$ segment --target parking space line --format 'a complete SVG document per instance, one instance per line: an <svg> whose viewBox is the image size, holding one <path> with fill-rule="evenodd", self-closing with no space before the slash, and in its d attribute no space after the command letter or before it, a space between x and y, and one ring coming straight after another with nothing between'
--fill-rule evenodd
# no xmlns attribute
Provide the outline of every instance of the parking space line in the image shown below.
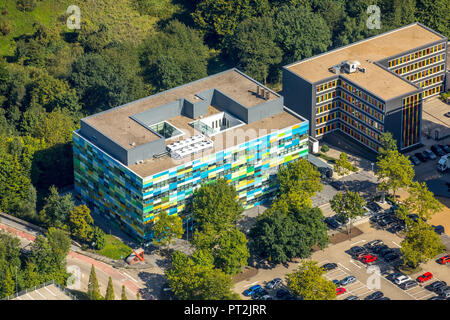
<svg viewBox="0 0 450 320"><path fill-rule="evenodd" d="M402 247L400 245L393 241L391 242L398 247Z"/></svg>
<svg viewBox="0 0 450 320"><path fill-rule="evenodd" d="M339 265L345 269L349 271L351 271L351 270L347 268L340 263L337 264Z"/></svg>
<svg viewBox="0 0 450 320"><path fill-rule="evenodd" d="M243 287L248 287L256 284L260 281L257 281L251 284L246 285Z"/></svg>
<svg viewBox="0 0 450 320"><path fill-rule="evenodd" d="M358 265L354 262L352 261L354 260L350 260L350 264L351 263L357 267L360 268L362 267Z"/></svg>

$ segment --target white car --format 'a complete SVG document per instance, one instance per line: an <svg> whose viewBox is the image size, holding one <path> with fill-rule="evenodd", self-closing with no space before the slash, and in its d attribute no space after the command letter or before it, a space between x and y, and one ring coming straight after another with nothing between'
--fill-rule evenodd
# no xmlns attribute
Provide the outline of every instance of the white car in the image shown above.
<svg viewBox="0 0 450 320"><path fill-rule="evenodd" d="M409 276L403 275L400 276L395 279L395 283L398 285L399 285L405 282L412 280Z"/></svg>

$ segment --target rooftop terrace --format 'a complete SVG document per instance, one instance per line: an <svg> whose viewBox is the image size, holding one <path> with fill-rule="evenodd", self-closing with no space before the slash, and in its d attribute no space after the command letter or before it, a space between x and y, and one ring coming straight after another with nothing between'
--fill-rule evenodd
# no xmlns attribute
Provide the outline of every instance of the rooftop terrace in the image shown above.
<svg viewBox="0 0 450 320"><path fill-rule="evenodd" d="M430 45L445 38L416 23L350 45L286 66L285 68L298 75L309 82L314 83L331 77L336 75L329 70L329 68L346 60L358 60L361 64L361 68L367 68L365 73L357 72L350 74L340 73L341 76L357 84L381 98L387 100L418 89L415 86L373 63L382 60L422 46Z"/></svg>

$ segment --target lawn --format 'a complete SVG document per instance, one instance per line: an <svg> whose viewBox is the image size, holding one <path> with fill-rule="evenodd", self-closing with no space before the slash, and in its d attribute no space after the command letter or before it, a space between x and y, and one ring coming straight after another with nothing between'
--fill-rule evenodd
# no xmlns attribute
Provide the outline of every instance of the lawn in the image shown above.
<svg viewBox="0 0 450 320"><path fill-rule="evenodd" d="M106 244L104 248L101 250L94 251L97 253L115 260L121 260L121 255L124 260L128 255L132 253L132 249L117 238L115 236L109 235L105 235Z"/></svg>
<svg viewBox="0 0 450 320"><path fill-rule="evenodd" d="M0 56L12 56L16 47L15 38L25 34L32 34L36 29L32 26L37 22L47 27L52 28L56 27L63 31L68 31L65 20L58 19L64 15L69 5L75 5L79 6L81 13L81 22L96 29L100 24L104 24L110 29L113 40L120 42L127 42L136 45L140 43L149 33L154 32L155 24L162 19L150 14L140 14L137 9L134 0L47 0L37 1L37 6L32 12L24 12L17 9L16 4L16 0L0 0L0 10L6 9L7 13L4 15L0 15L0 20L6 20L10 30L9 34L5 36L0 36ZM182 9L177 8L168 0L153 0L161 6L169 6L171 13L177 12Z"/></svg>

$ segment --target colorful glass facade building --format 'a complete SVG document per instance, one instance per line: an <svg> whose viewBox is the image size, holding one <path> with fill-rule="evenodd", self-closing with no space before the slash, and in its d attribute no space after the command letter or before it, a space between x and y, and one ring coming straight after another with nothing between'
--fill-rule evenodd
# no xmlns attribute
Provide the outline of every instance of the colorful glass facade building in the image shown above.
<svg viewBox="0 0 450 320"><path fill-rule="evenodd" d="M289 65L283 68L283 94L286 106L297 112L310 121L310 136L319 139L332 132L344 134L375 153L379 151L381 134L387 131L391 132L397 141L400 150L405 150L420 143L421 136L422 100L444 91L447 42L447 38L418 23L410 25Z"/></svg>
<svg viewBox="0 0 450 320"><path fill-rule="evenodd" d="M186 224L190 219L190 212L185 208L192 200L194 191L204 183L223 178L236 188L239 199L246 209L257 205L274 196L278 188L275 177L279 166L306 156L308 152L308 121L284 106L282 97L234 68L227 71L82 119L80 130L73 133L75 185L75 195L83 202L99 213L104 215L141 240L152 239L152 226L162 211L181 216Z"/></svg>

